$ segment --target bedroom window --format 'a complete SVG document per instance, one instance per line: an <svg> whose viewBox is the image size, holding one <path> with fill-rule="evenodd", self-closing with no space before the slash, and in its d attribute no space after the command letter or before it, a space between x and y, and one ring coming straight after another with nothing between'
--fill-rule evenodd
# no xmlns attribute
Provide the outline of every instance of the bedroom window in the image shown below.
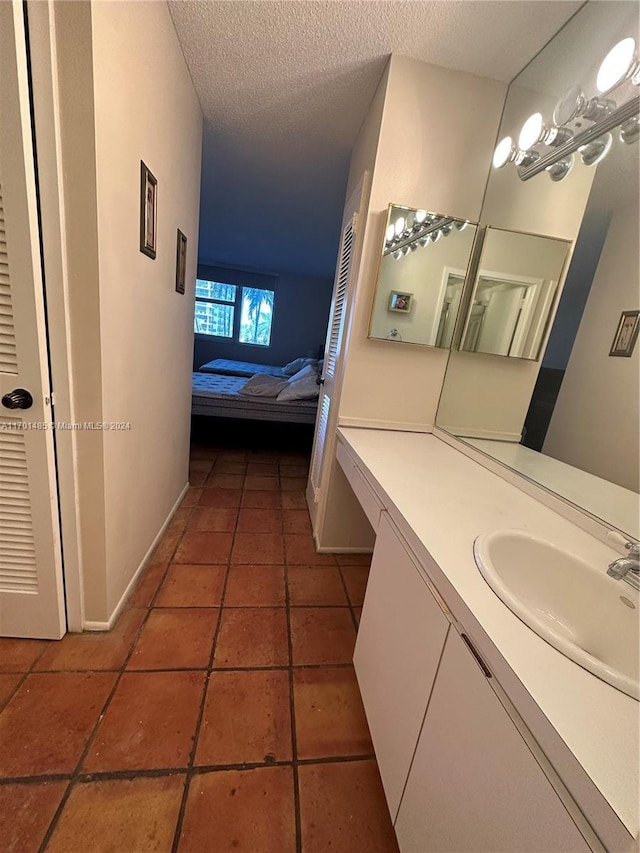
<svg viewBox="0 0 640 853"><path fill-rule="evenodd" d="M226 283L197 279L196 284L196 296L194 322L195 333L234 340L240 343L264 346L270 346L272 320L275 294L272 290L250 287L242 287Z"/></svg>

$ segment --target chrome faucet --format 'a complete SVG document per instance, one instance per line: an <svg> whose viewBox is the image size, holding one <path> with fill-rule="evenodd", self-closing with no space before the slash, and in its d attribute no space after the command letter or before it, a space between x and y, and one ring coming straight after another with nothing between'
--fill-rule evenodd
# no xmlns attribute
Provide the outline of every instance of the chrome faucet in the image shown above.
<svg viewBox="0 0 640 853"><path fill-rule="evenodd" d="M640 544L633 541L628 541L625 546L629 553L629 557L622 557L611 562L607 570L607 574L617 580L624 580L636 589L640 589Z"/></svg>

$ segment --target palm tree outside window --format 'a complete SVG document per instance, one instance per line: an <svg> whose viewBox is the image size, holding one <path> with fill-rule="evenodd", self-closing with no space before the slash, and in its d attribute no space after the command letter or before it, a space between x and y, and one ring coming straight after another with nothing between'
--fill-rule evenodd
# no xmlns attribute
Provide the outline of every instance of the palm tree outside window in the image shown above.
<svg viewBox="0 0 640 853"><path fill-rule="evenodd" d="M240 343L264 346L270 346L275 292L271 290L252 287L242 287L222 282L200 279L196 280L196 295L194 321L194 333L234 340Z"/></svg>

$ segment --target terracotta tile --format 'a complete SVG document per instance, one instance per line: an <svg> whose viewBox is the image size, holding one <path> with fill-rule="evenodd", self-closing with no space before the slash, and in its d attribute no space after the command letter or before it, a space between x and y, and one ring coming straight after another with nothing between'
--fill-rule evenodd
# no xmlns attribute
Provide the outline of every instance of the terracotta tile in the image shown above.
<svg viewBox="0 0 640 853"><path fill-rule="evenodd" d="M235 534L231 562L238 564L282 564L284 560L283 545L283 537L279 534L239 532Z"/></svg>
<svg viewBox="0 0 640 853"><path fill-rule="evenodd" d="M182 533L186 527L192 511L191 507L180 506L174 514L167 528L167 532L178 532Z"/></svg>
<svg viewBox="0 0 640 853"><path fill-rule="evenodd" d="M205 485L208 475L207 471L199 470L189 472L189 483L190 487L201 487Z"/></svg>
<svg viewBox="0 0 640 853"><path fill-rule="evenodd" d="M335 555L337 561L340 566L362 566L369 567L371 563L372 557L371 553L338 554Z"/></svg>
<svg viewBox="0 0 640 853"><path fill-rule="evenodd" d="M280 510L276 509L264 509L242 508L239 513L237 527L238 532L269 533L282 533L282 515Z"/></svg>
<svg viewBox="0 0 640 853"><path fill-rule="evenodd" d="M286 602L285 594L284 571L284 566L249 565L251 566L231 565L229 572L225 596L225 606L236 607L255 606L284 606Z"/></svg>
<svg viewBox="0 0 640 853"><path fill-rule="evenodd" d="M329 667L318 669L294 669L294 692L297 747L298 757L303 759L339 756L373 754L373 748L355 674L351 667Z"/></svg>
<svg viewBox="0 0 640 853"><path fill-rule="evenodd" d="M241 507L246 508L254 508L279 509L281 505L281 497L279 491L244 490L242 494Z"/></svg>
<svg viewBox="0 0 640 853"><path fill-rule="evenodd" d="M246 461L247 457L247 452L243 450L223 450L219 453L218 457L220 461L238 461L242 462Z"/></svg>
<svg viewBox="0 0 640 853"><path fill-rule="evenodd" d="M268 451L265 450L261 451L252 451L247 457L248 461L260 464L270 464L278 461L279 456L276 451Z"/></svg>
<svg viewBox="0 0 640 853"><path fill-rule="evenodd" d="M217 608L197 609L184 608L174 609L156 609L152 610L135 647L133 654L127 665L127 669L159 669L204 668L208 664L219 612Z"/></svg>
<svg viewBox="0 0 640 853"><path fill-rule="evenodd" d="M286 612L284 608L243 608L237 609L224 607L222 614L222 619L215 652L214 667L240 667L285 666L289 665Z"/></svg>
<svg viewBox="0 0 640 853"><path fill-rule="evenodd" d="M312 536L309 534L284 534L285 552L285 559L288 564L309 565L331 565L335 566L335 560L332 554L321 554L317 553Z"/></svg>
<svg viewBox="0 0 640 853"><path fill-rule="evenodd" d="M223 508L237 508L240 504L240 499L242 492L240 489L223 488L204 488L199 499L199 506L207 506Z"/></svg>
<svg viewBox="0 0 640 853"><path fill-rule="evenodd" d="M307 510L294 510L288 509L282 511L284 533L304 534L311 534L311 523L309 514Z"/></svg>
<svg viewBox="0 0 640 853"><path fill-rule="evenodd" d="M205 682L205 672L124 673L118 685L104 717L100 724L83 766L85 772L98 772L143 769L179 768L188 766Z"/></svg>
<svg viewBox="0 0 640 853"><path fill-rule="evenodd" d="M215 765L288 761L292 759L289 678L287 670L251 670L240 672L213 672L210 678L198 743L195 764L200 765Z"/></svg>
<svg viewBox="0 0 640 853"><path fill-rule="evenodd" d="M174 562L183 563L196 563L220 564L228 562L233 537L230 532L217 532L188 530L184 535L174 557Z"/></svg>
<svg viewBox="0 0 640 853"><path fill-rule="evenodd" d="M341 569L345 582L350 602L354 606L360 606L363 604L369 572L369 567L364 567L350 566Z"/></svg>
<svg viewBox="0 0 640 853"><path fill-rule="evenodd" d="M68 783L64 781L49 782L29 784L19 784L0 786L0 849L6 853L37 853L50 823L56 812Z"/></svg>
<svg viewBox="0 0 640 853"><path fill-rule="evenodd" d="M22 674L18 673L14 674L0 674L0 709L9 700L22 677Z"/></svg>
<svg viewBox="0 0 640 853"><path fill-rule="evenodd" d="M282 477L301 477L307 479L309 471L308 465L292 465L287 462L281 462L279 468L281 478Z"/></svg>
<svg viewBox="0 0 640 853"><path fill-rule="evenodd" d="M239 511L235 508L197 507L193 511L189 524L189 530L209 531L218 532L234 532Z"/></svg>
<svg viewBox="0 0 640 853"><path fill-rule="evenodd" d="M38 657L48 645L48 641L40 640L30 640L7 638L0 638L0 673L15 673L28 672Z"/></svg>
<svg viewBox="0 0 640 853"><path fill-rule="evenodd" d="M297 492L283 491L281 494L282 505L283 509L308 509L305 495L301 493Z"/></svg>
<svg viewBox="0 0 640 853"><path fill-rule="evenodd" d="M263 476L247 475L245 479L244 488L245 490L271 491L279 489L279 478L275 476Z"/></svg>
<svg viewBox="0 0 640 853"><path fill-rule="evenodd" d="M355 632L349 608L293 608L290 613L293 665L351 663L355 641Z"/></svg>
<svg viewBox="0 0 640 853"><path fill-rule="evenodd" d="M190 460L204 459L206 460L215 461L219 455L217 448L205 445L192 444L190 450Z"/></svg>
<svg viewBox="0 0 640 853"><path fill-rule="evenodd" d="M185 778L182 774L152 778L121 779L75 784L47 847L47 853L71 853L75 851L114 853L155 853L170 851L181 804Z"/></svg>
<svg viewBox="0 0 640 853"><path fill-rule="evenodd" d="M223 459L218 459L215 464L214 471L215 474L239 474L244 475L248 465L242 461L234 461Z"/></svg>
<svg viewBox="0 0 640 853"><path fill-rule="evenodd" d="M36 673L27 677L0 716L0 776L11 777L73 772L116 679L116 673Z"/></svg>
<svg viewBox="0 0 640 853"><path fill-rule="evenodd" d="M176 563L171 565L155 601L155 607L216 607L221 604L222 594L227 565L185 564Z"/></svg>
<svg viewBox="0 0 640 853"><path fill-rule="evenodd" d="M126 608L144 608L149 607L160 585L167 570L167 562L150 564L144 571L133 592L128 599L126 603Z"/></svg>
<svg viewBox="0 0 640 853"><path fill-rule="evenodd" d="M317 606L324 605L347 606L348 602L339 572L336 567L325 567L289 566L287 572L290 605L295 606Z"/></svg>
<svg viewBox="0 0 640 853"><path fill-rule="evenodd" d="M296 850L294 806L293 775L291 767L270 767L248 770L234 770L197 774L191 779L178 853L200 853L213 849L211 840L215 838L215 850L222 851L236 850L245 853L292 853Z"/></svg>
<svg viewBox="0 0 640 853"><path fill-rule="evenodd" d="M197 471L203 471L208 474L211 470L214 464L215 460L211 458L191 458L189 464L189 473Z"/></svg>
<svg viewBox="0 0 640 853"><path fill-rule="evenodd" d="M207 488L214 488L240 490L243 485L244 476L241 474L233 474L217 473L216 469L214 469L213 473L208 476L207 483Z"/></svg>
<svg viewBox="0 0 640 853"><path fill-rule="evenodd" d="M174 530L165 532L161 540L151 556L150 563L155 564L170 561L177 545L180 540L182 533Z"/></svg>
<svg viewBox="0 0 640 853"><path fill-rule="evenodd" d="M197 505L199 501L203 489L198 487L190 487L185 496L181 504L181 507L192 507Z"/></svg>
<svg viewBox="0 0 640 853"><path fill-rule="evenodd" d="M302 837L302 849L307 853L325 853L329 850L337 851L365 851L369 853L399 853L376 764L373 760L302 765L299 769L300 806Z"/></svg>
<svg viewBox="0 0 640 853"><path fill-rule="evenodd" d="M33 669L49 671L70 670L118 670L124 663L134 641L137 633L148 611L141 608L132 608L123 611L113 629L109 632L97 633L67 634L59 641L52 643Z"/></svg>
<svg viewBox="0 0 640 853"><path fill-rule="evenodd" d="M283 477L280 481L280 488L282 492L288 491L300 493L305 493L307 486L307 477Z"/></svg>
<svg viewBox="0 0 640 853"><path fill-rule="evenodd" d="M257 462L249 461L247 468L247 474L257 476L278 476L278 466L277 462Z"/></svg>

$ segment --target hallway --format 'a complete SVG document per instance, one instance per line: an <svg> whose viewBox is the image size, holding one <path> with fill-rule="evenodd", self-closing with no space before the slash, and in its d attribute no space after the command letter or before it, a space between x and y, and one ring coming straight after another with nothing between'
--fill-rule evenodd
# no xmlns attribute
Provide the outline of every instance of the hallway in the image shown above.
<svg viewBox="0 0 640 853"><path fill-rule="evenodd" d="M397 850L351 662L368 569L369 557L315 554L304 495L309 456L295 451L268 450L261 452L194 445L191 456L190 489L112 632L102 635L68 635L58 642L0 639L0 849L5 853L28 853L43 850L65 853L142 853L148 851L201 851L379 853Z"/></svg>

